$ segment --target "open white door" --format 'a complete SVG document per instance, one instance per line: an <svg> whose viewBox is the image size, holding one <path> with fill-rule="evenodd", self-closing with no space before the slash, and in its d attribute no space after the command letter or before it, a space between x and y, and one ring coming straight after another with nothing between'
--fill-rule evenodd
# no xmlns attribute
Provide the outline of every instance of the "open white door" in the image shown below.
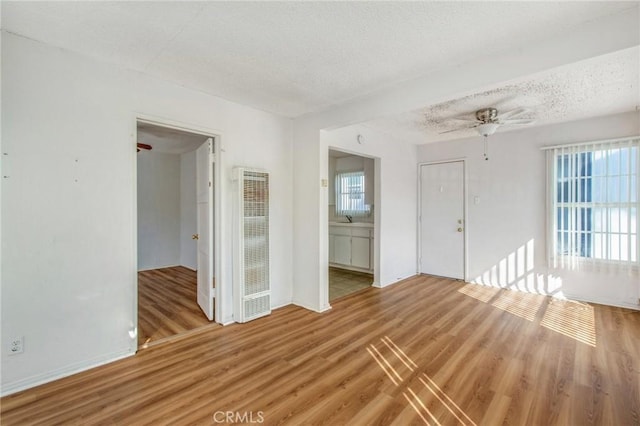
<svg viewBox="0 0 640 426"><path fill-rule="evenodd" d="M420 165L420 272L423 273L459 279L464 279L465 260L464 215L464 164L462 160L454 162Z"/></svg>
<svg viewBox="0 0 640 426"><path fill-rule="evenodd" d="M213 210L214 206L213 189L213 166L214 162L213 147L213 139L209 138L206 142L197 149L196 154L197 221L198 241L197 270L197 302L209 320L214 320L214 307L213 230Z"/></svg>

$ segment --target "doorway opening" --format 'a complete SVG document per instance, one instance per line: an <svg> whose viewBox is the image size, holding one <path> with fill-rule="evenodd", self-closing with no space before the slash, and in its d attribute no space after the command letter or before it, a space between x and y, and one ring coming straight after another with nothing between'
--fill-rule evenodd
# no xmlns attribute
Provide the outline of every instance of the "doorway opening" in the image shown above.
<svg viewBox="0 0 640 426"><path fill-rule="evenodd" d="M374 282L374 266L375 182L375 160L370 158L333 149L328 150L328 231L329 269L328 273L329 295L329 302L371 286Z"/></svg>
<svg viewBox="0 0 640 426"><path fill-rule="evenodd" d="M215 319L215 255L214 248L218 246L214 223L215 201L215 153L216 136L202 133L179 127L138 119L136 125L137 161L137 208L138 322L138 348L144 348L170 338L210 324Z"/></svg>

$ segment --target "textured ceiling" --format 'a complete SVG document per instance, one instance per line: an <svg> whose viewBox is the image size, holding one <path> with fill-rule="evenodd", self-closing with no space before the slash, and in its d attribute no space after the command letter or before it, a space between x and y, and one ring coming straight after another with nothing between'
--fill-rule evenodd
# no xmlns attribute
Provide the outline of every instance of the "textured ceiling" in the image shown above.
<svg viewBox="0 0 640 426"><path fill-rule="evenodd" d="M397 83L422 76L432 71L455 66L482 56L520 48L540 38L560 34L581 23L636 6L634 2L83 2L18 2L2 1L2 26L5 30L142 72L256 108L292 117L324 109Z"/></svg>
<svg viewBox="0 0 640 426"><path fill-rule="evenodd" d="M480 108L494 107L503 112L522 107L531 110L517 118L534 118L536 126L632 111L640 108L640 48L632 48L577 63L513 83L507 83L497 88L402 114L362 123L367 126L414 144L419 144L475 136L479 134L473 129L465 129L448 133L442 133L466 125L452 117L474 118L474 112ZM519 129L523 126L508 126L499 128L498 132Z"/></svg>

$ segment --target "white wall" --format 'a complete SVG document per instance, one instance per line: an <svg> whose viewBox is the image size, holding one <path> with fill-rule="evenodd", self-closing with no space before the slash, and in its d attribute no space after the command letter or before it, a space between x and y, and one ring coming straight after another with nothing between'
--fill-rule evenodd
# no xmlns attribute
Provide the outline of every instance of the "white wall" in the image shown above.
<svg viewBox="0 0 640 426"><path fill-rule="evenodd" d="M197 270L197 246L196 241L192 239L192 235L197 233L197 209L196 205L197 201L196 180L196 153L193 151L180 155L180 265L181 265L193 270Z"/></svg>
<svg viewBox="0 0 640 426"><path fill-rule="evenodd" d="M191 238L197 231L195 151L179 154L141 151L137 157L138 235L138 271L182 265L193 270L197 270L197 243Z"/></svg>
<svg viewBox="0 0 640 426"><path fill-rule="evenodd" d="M419 78L391 86L323 111L297 118L293 123L293 152L294 160L293 250L295 258L293 264L293 299L296 304L320 311L329 308L320 282L326 279L326 266L322 260L327 249L324 225L327 212L326 195L321 187L321 179L326 177L327 164L325 147L320 143L320 132L324 129L331 129L420 108L503 86L506 81L514 82L560 66L638 45L637 30L637 14L625 12L616 14L569 29L564 33L551 35L534 43L495 55L473 58L467 63L454 68L446 67Z"/></svg>
<svg viewBox="0 0 640 426"><path fill-rule="evenodd" d="M220 192L223 200L222 271L218 271L224 306L230 306L231 234L230 175L233 164L261 168L271 171L271 240L274 256L271 269L274 307L294 299L297 304L319 311L328 308L327 294L319 282L326 282L327 225L326 190L321 188L321 178L327 179L327 148L320 140L320 131L409 110L469 94L571 62L637 45L637 16L625 11L502 55L484 56L454 70L446 69L346 103L335 108L291 121L102 63L2 32L2 150L10 155L3 157L3 173L12 176L2 181L2 336L25 335L25 354L7 357L2 349L3 393L128 355L134 352L136 256L135 243L135 115L139 112L215 130L222 134L223 153ZM391 258L388 271L406 269ZM397 177L377 174L377 179L393 181ZM384 169L384 154L372 154L383 159L376 164ZM222 320L231 320L230 310Z"/></svg>
<svg viewBox="0 0 640 426"><path fill-rule="evenodd" d="M374 273L376 286L383 287L416 274L416 223L417 159L416 146L395 140L392 136L373 131L370 127L355 125L321 133L321 142L326 156L329 149L334 148L352 153L375 158L376 168L374 175L376 179L374 186L377 203L375 207L374 244ZM337 159L336 170L346 170L358 165L365 166L362 158L346 157ZM356 141L358 133L364 137L364 143L360 144ZM322 173L329 173L328 165L325 161ZM328 197L328 191L322 191L323 196ZM323 252L323 262L328 260Z"/></svg>
<svg viewBox="0 0 640 426"><path fill-rule="evenodd" d="M217 273L222 290L223 322L231 321L231 167L237 164L271 171L271 229L272 259L272 305L289 304L292 298L292 121L93 60L11 34L2 33L2 118L3 170L12 176L2 181L2 393L8 393L135 353L137 347L136 326L136 181L135 118L140 113L214 130L222 136L222 180L219 184L223 203L222 270ZM7 356L6 336L24 336L24 354Z"/></svg>
<svg viewBox="0 0 640 426"><path fill-rule="evenodd" d="M137 157L138 231L138 271L147 270L180 265L181 259L180 235L181 231L181 162L180 155L141 151Z"/></svg>
<svg viewBox="0 0 640 426"><path fill-rule="evenodd" d="M483 143L480 137L422 145L418 151L418 160L425 162L465 157L468 177L468 234L469 280L483 284L511 288L537 293L568 297L582 300L636 308L640 290L637 276L552 270L547 267L546 242L546 170L545 155L540 147L559 144L621 137L640 134L640 117L636 112L613 116L596 118L582 121L499 133L489 137L489 161L483 160ZM479 197L479 204L474 203L475 197Z"/></svg>

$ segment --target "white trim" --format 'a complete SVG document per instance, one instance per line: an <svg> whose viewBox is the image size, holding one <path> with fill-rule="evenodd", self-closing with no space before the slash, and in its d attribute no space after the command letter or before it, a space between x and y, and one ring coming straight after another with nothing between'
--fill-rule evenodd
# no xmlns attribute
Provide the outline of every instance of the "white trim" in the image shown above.
<svg viewBox="0 0 640 426"><path fill-rule="evenodd" d="M422 203L422 166L461 162L463 166L463 218L464 222L463 231L463 281L469 282L468 273L468 226L469 222L468 217L468 179L467 172L466 157L418 163L418 171L417 175L418 179L417 228L418 229L417 236L418 243L417 246L417 274L424 274L421 270L422 246L421 235L422 237L422 224L421 217L422 213L421 209Z"/></svg>
<svg viewBox="0 0 640 426"><path fill-rule="evenodd" d="M127 349L129 350L115 352L110 354L97 357L90 360L71 364L65 367L44 373L35 375L3 385L0 394L2 397L24 390L70 376L79 373L135 355L135 350Z"/></svg>
<svg viewBox="0 0 640 426"><path fill-rule="evenodd" d="M577 301L582 302L599 304L608 306L612 306L626 308L638 311L640 311L640 305L613 299L603 298L584 297L570 293L563 292L563 298L553 297L559 299L564 299L572 301Z"/></svg>
<svg viewBox="0 0 640 426"><path fill-rule="evenodd" d="M292 304L292 302L288 301L290 302L285 302L270 306L272 311L278 309L283 308Z"/></svg>
<svg viewBox="0 0 640 426"><path fill-rule="evenodd" d="M339 269L351 271L355 272L359 272L372 275L373 277L373 269L366 269L352 266L329 262L329 267Z"/></svg>
<svg viewBox="0 0 640 426"><path fill-rule="evenodd" d="M214 252L215 275L216 283L214 297L214 322L224 325L223 314L227 307L223 305L223 289L226 275L221 258L221 234L224 210L221 205L223 188L222 182L223 157L222 141L223 137L221 131L190 123L186 123L162 117L136 112L133 118L133 129L132 133L133 147L137 145L137 124L142 123L154 125L160 127L194 133L212 138L214 142L214 182L216 186L214 190ZM134 228L133 232L134 262L133 286L134 296L133 318L137 329L138 313L138 280L137 276L138 268L137 258L138 254L137 241L138 226L137 219L137 202L138 198L137 189L137 151L132 148L132 162L134 170L133 177L134 194L133 207L133 218ZM137 350L137 342L134 349Z"/></svg>
<svg viewBox="0 0 640 426"><path fill-rule="evenodd" d="M222 135L218 134L214 139L214 161L214 175L213 179L214 183L213 193L214 203L214 239L213 243L214 249L214 275L216 282L214 293L214 318L215 322L223 324L223 310L226 311L226 307L223 308L223 297L225 284L226 269L223 268L223 263L221 259L222 247L222 224L224 221L222 203L223 198L222 195L223 190L222 179L223 162Z"/></svg>
<svg viewBox="0 0 640 426"><path fill-rule="evenodd" d="M613 143L624 142L637 139L640 139L640 135L635 136L631 136L622 138L611 139L605 140L597 140L582 142L563 144L560 145L546 146L539 148L544 151L554 149L574 147L587 146L600 144Z"/></svg>
<svg viewBox="0 0 640 426"><path fill-rule="evenodd" d="M297 302L292 302L291 304L314 312L321 313L331 310L333 308L329 305L328 305L323 308L317 309L309 306L303 303Z"/></svg>
<svg viewBox="0 0 640 426"><path fill-rule="evenodd" d="M129 332L130 341L129 342L129 350L135 353L138 349L138 303L139 305L138 296L138 193L137 189L138 185L137 148L137 119L135 113L132 122L131 137L133 141L130 152L131 157L132 177L132 195L133 193L131 223L133 224L132 239L132 244L133 266L130 278L131 282L130 287L132 291L132 313L131 324Z"/></svg>
<svg viewBox="0 0 640 426"><path fill-rule="evenodd" d="M182 122L162 117L141 113L135 113L135 122L141 122L147 124L155 125L161 127L193 133L214 138L221 136L221 132L219 130L197 125L195 124Z"/></svg>
<svg viewBox="0 0 640 426"><path fill-rule="evenodd" d="M399 277L394 280L387 283L383 285L378 283L375 283L371 286L379 289L386 288L417 276L421 274L412 274L414 275L410 275L403 277Z"/></svg>
<svg viewBox="0 0 640 426"><path fill-rule="evenodd" d="M612 259L611 241L612 235L625 235L621 227L617 233L610 228L611 219L608 212L612 209L618 209L618 220L620 220L620 211L629 211L637 205L637 201L581 201L581 185L568 184L566 190L564 184L558 185L560 181L572 182L582 176L576 174L580 164L579 154L591 152L607 152L613 149L629 150L628 167L630 167L634 159L630 153L639 146L640 137L629 137L584 143L578 143L546 147L547 237L547 247L548 263L551 267L563 269L604 268L619 268L636 274L640 263L637 259L633 260ZM604 222L608 226L597 233L595 228L583 229L577 212L584 208L603 208L607 217ZM599 245L600 251L606 248L607 254L602 254L602 258L598 257L596 243L589 247L591 257L580 256L582 248L580 238L575 241L571 236L565 244L565 236L559 242L557 234L567 232L571 235L576 232L584 232L589 235L600 236L604 242ZM631 200L632 174L624 175L621 169L614 173L605 168L604 177L613 178L620 182L628 182L628 200ZM618 247L620 257L625 253L631 259L632 248L631 244L633 233L631 219L629 219L626 235L628 240L623 250L621 241ZM618 185L617 200L622 200L622 185ZM557 159L568 157L568 164L564 160L557 163ZM640 248L640 241L636 241L636 253ZM569 255L561 254L565 250L569 250ZM622 167L620 156L618 167ZM559 215L560 210L567 212ZM558 173L563 176L559 180ZM637 158L640 162L640 152ZM610 164L608 159L604 164ZM590 173L588 177L596 176Z"/></svg>
<svg viewBox="0 0 640 426"><path fill-rule="evenodd" d="M379 284L381 276L381 263L380 259L381 241L381 222L380 220L382 208L382 190L381 179L383 166L381 157L367 154L338 147L327 145L325 154L327 157L327 167L326 171L327 181L329 181L329 151L333 151L342 152L351 155L373 160L374 162L374 204L373 240L371 257L372 259L371 271L367 271L360 269L356 271L360 272L373 273L373 287L380 288L384 287ZM327 272L325 281L322 277L319 281L320 303L326 303L325 307L321 308L317 310L295 301L291 302L294 304L316 312L324 312L331 309L329 297L329 279ZM324 254L320 249L320 256L326 256L327 269L332 266L329 262L329 224L327 221L325 229L320 223L320 231L326 229L326 232L320 232L320 239L325 239L325 245L327 249ZM328 207L332 201L328 199L327 193L327 203L320 202L323 210L328 211Z"/></svg>

